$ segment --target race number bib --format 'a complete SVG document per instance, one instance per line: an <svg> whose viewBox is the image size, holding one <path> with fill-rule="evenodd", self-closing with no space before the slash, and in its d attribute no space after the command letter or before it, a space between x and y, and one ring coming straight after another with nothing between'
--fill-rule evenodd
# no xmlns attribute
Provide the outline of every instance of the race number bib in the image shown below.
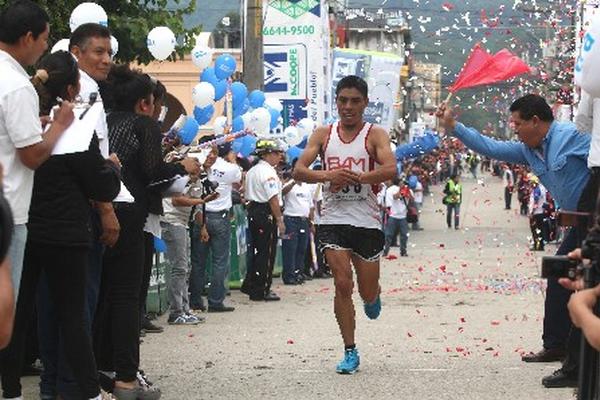
<svg viewBox="0 0 600 400"><path fill-rule="evenodd" d="M367 187L361 184L350 185L340 188L342 189L332 191L330 183L327 188L328 190L330 199L337 201L359 201L367 199Z"/></svg>

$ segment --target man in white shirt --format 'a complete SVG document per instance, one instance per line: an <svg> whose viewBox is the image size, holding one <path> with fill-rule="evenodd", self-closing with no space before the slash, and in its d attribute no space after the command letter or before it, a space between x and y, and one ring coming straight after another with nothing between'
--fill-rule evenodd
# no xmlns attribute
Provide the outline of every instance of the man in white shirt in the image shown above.
<svg viewBox="0 0 600 400"><path fill-rule="evenodd" d="M66 128L70 125L74 118L71 104L65 102L54 112L54 120L42 138L42 127L39 115L39 98L25 69L35 64L41 55L46 51L49 32L48 17L45 11L32 1L22 0L13 3L4 9L0 16L0 162L3 166L3 191L12 210L15 225L13 237L9 251L9 258L12 268L12 277L15 296L17 296L21 275L27 230L26 226L33 185L34 170L49 157L54 146Z"/></svg>
<svg viewBox="0 0 600 400"><path fill-rule="evenodd" d="M286 232L282 239L282 255L283 267L282 278L285 285L296 285L304 282L304 274L303 274L310 232L310 219L313 208L313 188L311 184L297 182L290 178L283 187L282 192L284 196L284 220L286 228Z"/></svg>
<svg viewBox="0 0 600 400"><path fill-rule="evenodd" d="M392 182L392 186L388 188L386 192L385 203L386 208L389 209L389 213L385 228L385 237L384 256L388 256L389 250L394 237L400 234L400 255L406 258L407 254L408 228L408 223L406 218L407 214L407 199L402 195L404 194L400 187L400 179L396 177Z"/></svg>
<svg viewBox="0 0 600 400"><path fill-rule="evenodd" d="M249 202L247 207L251 246L250 247L251 262L248 266L246 275L241 289L243 293L248 294L251 301L276 301L281 299L270 290L272 282L272 276L276 253L277 233L282 236L286 230L281 209L281 182L274 167L280 163L283 155L283 149L273 140L259 140L256 145L255 153L260 157L260 161L247 172L245 184L245 198Z"/></svg>
<svg viewBox="0 0 600 400"><path fill-rule="evenodd" d="M241 169L236 163L236 156L231 150L231 143L226 143L218 146L218 157L207 173L209 181L218 184L216 190L218 197L204 206L204 222L201 227L194 223L192 238L192 268L196 271L205 271L206 263L210 251L212 258L212 271L208 296L208 312L227 312L234 311L234 307L224 305L227 289L226 281L230 272L231 240L231 232L230 211L232 207L232 193L233 185L241 184L242 174ZM198 300L202 293L191 292L191 304L203 302ZM204 282L193 286L196 292L203 290Z"/></svg>
<svg viewBox="0 0 600 400"><path fill-rule="evenodd" d="M503 175L502 176L504 188L505 209L508 211L511 207L512 194L514 190L514 178L513 173L509 166L505 163L502 164Z"/></svg>

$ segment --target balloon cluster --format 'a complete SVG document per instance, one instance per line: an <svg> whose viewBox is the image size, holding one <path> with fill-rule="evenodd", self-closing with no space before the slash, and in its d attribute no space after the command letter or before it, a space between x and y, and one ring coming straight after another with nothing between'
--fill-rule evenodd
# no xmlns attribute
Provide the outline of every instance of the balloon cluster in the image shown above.
<svg viewBox="0 0 600 400"><path fill-rule="evenodd" d="M94 23L108 27L108 16L104 9L98 4L91 2L84 2L75 7L70 15L69 24L71 33L75 31L79 26L88 23ZM69 38L64 38L55 43L50 52L54 53L58 51L69 51ZM111 36L111 48L113 57L117 54L119 47L119 41L113 36Z"/></svg>

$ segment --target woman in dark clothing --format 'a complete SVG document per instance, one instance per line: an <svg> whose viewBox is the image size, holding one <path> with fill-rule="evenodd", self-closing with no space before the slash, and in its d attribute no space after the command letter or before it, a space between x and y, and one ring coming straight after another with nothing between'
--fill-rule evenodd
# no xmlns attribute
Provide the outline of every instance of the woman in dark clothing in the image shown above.
<svg viewBox="0 0 600 400"><path fill-rule="evenodd" d="M144 243L143 228L152 200L148 187L152 183L171 179L177 176L199 172L199 163L194 159L186 159L176 164L168 164L163 161L159 128L152 116L154 111L153 86L150 77L139 72L130 70L125 64L113 68L108 78L112 93L112 111L108 116L110 150L117 154L122 163L123 183L134 198L134 202L112 202L122 231L115 246L106 250L104 257L101 290L94 331L95 346L99 370L116 371L114 395L118 400L155 399L160 398L160 391L153 387L141 387L136 380L139 365L140 289L142 281L144 258Z"/></svg>
<svg viewBox="0 0 600 400"><path fill-rule="evenodd" d="M86 328L85 290L88 256L91 240L90 211L90 199L109 203L117 195L119 188L118 160L106 160L101 156L97 139L94 135L87 151L69 154L53 155L36 170L29 216L28 233L13 339L4 357L8 357L10 362L2 364L9 366L9 370L1 371L5 398L19 397L21 389L19 378L29 316L33 311L37 286L42 273L52 301L56 308L58 323L62 340L69 345L64 347L66 360L72 370L83 397L87 399L100 399L100 390L90 334ZM57 102L57 96L73 102L79 91L79 70L72 56L66 52L58 52L43 58L33 83L40 97L40 114L46 117ZM40 335L48 334L41 325Z"/></svg>

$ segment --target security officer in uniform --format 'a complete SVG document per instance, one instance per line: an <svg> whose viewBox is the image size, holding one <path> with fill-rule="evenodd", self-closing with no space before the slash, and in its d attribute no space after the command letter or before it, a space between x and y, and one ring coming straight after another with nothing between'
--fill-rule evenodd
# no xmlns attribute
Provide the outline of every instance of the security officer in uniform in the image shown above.
<svg viewBox="0 0 600 400"><path fill-rule="evenodd" d="M250 248L251 260L241 291L248 294L252 301L277 301L281 298L270 290L276 253L277 231L281 235L285 233L285 226L281 209L281 182L275 168L281 161L284 153L282 148L276 141L260 139L256 145L255 154L260 158L259 162L248 171L245 183L245 197L248 202L247 209L251 244Z"/></svg>

